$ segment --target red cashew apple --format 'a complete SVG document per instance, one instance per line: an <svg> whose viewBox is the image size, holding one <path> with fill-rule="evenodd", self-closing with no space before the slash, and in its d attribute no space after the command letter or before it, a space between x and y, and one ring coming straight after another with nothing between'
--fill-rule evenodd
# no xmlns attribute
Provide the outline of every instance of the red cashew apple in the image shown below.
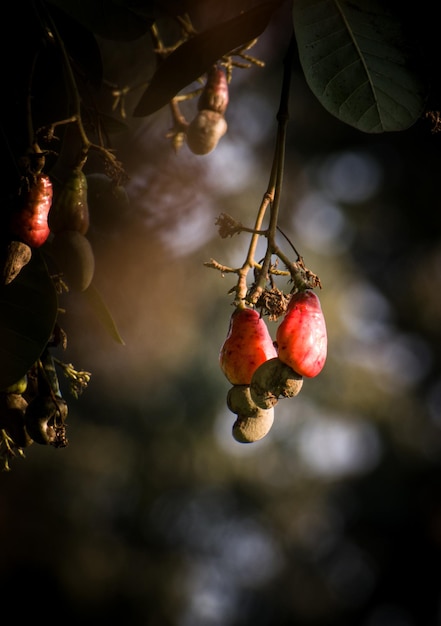
<svg viewBox="0 0 441 626"><path fill-rule="evenodd" d="M285 315L276 332L276 341L279 359L300 375L307 377L315 377L323 369L327 355L327 333L325 321L319 298L311 289L296 293L292 296Z"/></svg>
<svg viewBox="0 0 441 626"><path fill-rule="evenodd" d="M46 175L41 173L36 177L35 181L26 192L23 197L23 201L19 208L14 211L11 217L10 226L11 232L23 242L32 248L38 248L46 241L50 233L50 229L48 223L48 215L51 207L53 195L53 189L51 179Z"/></svg>
<svg viewBox="0 0 441 626"><path fill-rule="evenodd" d="M267 360L276 356L277 354L274 344L264 320L256 310L247 308L237 308L231 316L228 334L220 350L219 358L221 369L231 384L236 385L249 385L253 374L260 365Z"/></svg>

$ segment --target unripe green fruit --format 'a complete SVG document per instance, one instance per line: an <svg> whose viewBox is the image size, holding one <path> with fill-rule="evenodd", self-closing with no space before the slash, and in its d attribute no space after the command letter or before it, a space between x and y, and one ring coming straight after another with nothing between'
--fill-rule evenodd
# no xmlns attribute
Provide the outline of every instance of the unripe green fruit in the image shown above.
<svg viewBox="0 0 441 626"><path fill-rule="evenodd" d="M274 419L274 409L272 408L267 410L259 409L254 417L246 417L239 414L233 425L232 430L233 438L240 443L252 443L261 439L267 435L273 425Z"/></svg>
<svg viewBox="0 0 441 626"><path fill-rule="evenodd" d="M55 234L50 249L53 257L59 269L63 274L69 288L75 291L84 291L90 284L93 278L95 267L95 261L92 247L88 239L78 231L67 230Z"/></svg>
<svg viewBox="0 0 441 626"><path fill-rule="evenodd" d="M303 384L303 378L290 367L275 357L261 364L253 374L250 386L250 396L252 401L259 407L266 409L272 407L278 402L279 398L290 398L299 394Z"/></svg>
<svg viewBox="0 0 441 626"><path fill-rule="evenodd" d="M189 125L187 129L187 143L191 151L197 155L205 155L212 151L217 145L222 136L227 132L227 123L222 114L215 111L203 109L196 116Z"/></svg>
<svg viewBox="0 0 441 626"><path fill-rule="evenodd" d="M244 417L249 417L253 416L258 412L258 408L251 398L249 385L235 385L228 390L227 399L227 405L230 411L237 415L240 415Z"/></svg>
<svg viewBox="0 0 441 626"><path fill-rule="evenodd" d="M48 217L49 226L52 232L57 233L66 230L73 230L85 235L89 228L89 213L87 193L87 179L83 171L77 168L70 171L69 175L58 192L54 193L54 199Z"/></svg>

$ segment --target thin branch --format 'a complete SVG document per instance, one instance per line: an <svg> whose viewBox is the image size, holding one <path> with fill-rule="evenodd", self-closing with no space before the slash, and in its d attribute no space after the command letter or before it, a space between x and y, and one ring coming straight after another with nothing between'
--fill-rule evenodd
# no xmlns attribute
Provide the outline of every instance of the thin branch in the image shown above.
<svg viewBox="0 0 441 626"><path fill-rule="evenodd" d="M278 126L274 156L272 169L266 196L272 199L270 211L270 221L267 234L268 244L259 279L250 296L250 302L256 302L260 295L264 289L271 264L271 258L276 247L275 240L279 215L280 200L282 189L285 155L286 137L286 133L289 120L289 98L292 67L292 61L295 48L295 39L293 34L286 54L284 60L284 67L282 85L279 109L277 115Z"/></svg>

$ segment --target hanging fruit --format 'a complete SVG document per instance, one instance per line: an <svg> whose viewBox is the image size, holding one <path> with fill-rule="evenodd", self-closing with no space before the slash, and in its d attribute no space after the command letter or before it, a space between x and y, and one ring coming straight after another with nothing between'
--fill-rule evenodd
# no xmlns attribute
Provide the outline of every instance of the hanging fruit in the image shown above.
<svg viewBox="0 0 441 626"><path fill-rule="evenodd" d="M292 295L285 316L277 330L276 339L278 358L301 376L314 377L323 369L327 355L327 333L325 321L319 298L312 290L308 289Z"/></svg>
<svg viewBox="0 0 441 626"><path fill-rule="evenodd" d="M251 397L249 385L233 385L228 392L227 397L227 405L230 411L236 415L236 419L232 427L232 434L234 439L240 443L252 443L261 439L269 433L274 421L274 411L273 407L263 408L256 405Z"/></svg>
<svg viewBox="0 0 441 626"><path fill-rule="evenodd" d="M87 178L81 168L74 168L70 173L59 191L54 193L54 199L49 214L48 219L49 227L53 233L58 233L67 230L77 231L83 235L87 233L89 226L88 189Z"/></svg>
<svg viewBox="0 0 441 626"><path fill-rule="evenodd" d="M231 384L236 385L249 385L253 374L260 365L267 360L278 355L269 332L264 320L255 309L243 308L237 308L231 316L228 334L221 348L219 356L221 369Z"/></svg>
<svg viewBox="0 0 441 626"><path fill-rule="evenodd" d="M205 86L198 101L198 113L188 126L186 130L187 143L190 149L194 154L201 155L207 154L215 148L221 138L227 132L227 123L224 116L229 101L228 86L226 75L224 71L221 67L216 65L211 68L207 76L207 81Z"/></svg>
<svg viewBox="0 0 441 626"><path fill-rule="evenodd" d="M257 412L258 408L252 399L250 393L250 385L233 385L229 390L227 394L227 405L230 411L235 414L250 417L254 416Z"/></svg>
<svg viewBox="0 0 441 626"><path fill-rule="evenodd" d="M248 417L242 415L238 415L236 420L233 425L232 430L233 438L240 443L253 443L265 437L271 429L274 421L274 407L266 410L262 409L258 409L255 415Z"/></svg>
<svg viewBox="0 0 441 626"><path fill-rule="evenodd" d="M198 101L198 110L210 110L224 115L228 105L229 99L229 93L227 80L225 71L219 66L215 65L208 71L206 83Z"/></svg>
<svg viewBox="0 0 441 626"><path fill-rule="evenodd" d="M89 286L92 281L95 270L95 259L93 249L88 239L78 231L72 230L65 230L55 234L50 246L49 251L63 276L66 281L68 287L73 290L79 292L85 291Z"/></svg>
<svg viewBox="0 0 441 626"><path fill-rule="evenodd" d="M2 251L0 263L2 276L1 281L4 286L12 282L17 276L23 268L31 259L32 255L32 251L29 245L21 241L10 240Z"/></svg>
<svg viewBox="0 0 441 626"><path fill-rule="evenodd" d="M221 114L214 111L201 110L189 125L187 129L187 143L191 151L197 155L205 155L212 151L217 145L220 140L227 130L227 124L224 118Z"/></svg>
<svg viewBox="0 0 441 626"><path fill-rule="evenodd" d="M36 443L43 445L51 445L55 447L66 447L67 444L65 424L67 418L68 410L67 404L65 400L59 396L49 395L39 395L32 399L27 406L24 415L25 428L29 436Z"/></svg>
<svg viewBox="0 0 441 626"><path fill-rule="evenodd" d="M50 229L48 223L48 215L51 207L53 196L53 189L51 180L46 174L38 173L28 188L23 192L22 201L18 207L12 212L10 223L10 230L13 235L19 238L19 240L33 248L37 248L44 244L50 233Z"/></svg>
<svg viewBox="0 0 441 626"><path fill-rule="evenodd" d="M276 405L280 398L292 398L299 394L303 385L303 377L297 373L277 357L269 360L261 364L253 374L250 386L250 396L253 402L259 407L266 409Z"/></svg>
<svg viewBox="0 0 441 626"><path fill-rule="evenodd" d="M24 412L24 421L26 430L30 438L36 443L43 445L51 445L55 447L66 447L68 443L66 436L66 422L68 414L68 406L61 394L54 359L47 348L43 353L38 365L37 383L36 394L29 401Z"/></svg>

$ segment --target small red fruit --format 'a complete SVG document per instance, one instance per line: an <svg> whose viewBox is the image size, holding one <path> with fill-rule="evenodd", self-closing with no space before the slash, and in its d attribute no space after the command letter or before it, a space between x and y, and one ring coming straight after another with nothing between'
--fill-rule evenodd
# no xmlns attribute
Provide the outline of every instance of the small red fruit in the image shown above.
<svg viewBox="0 0 441 626"><path fill-rule="evenodd" d="M188 126L186 133L187 145L192 152L197 155L205 155L214 150L220 139L224 136L227 131L228 126L224 116L229 100L228 87L228 83L225 71L219 66L215 65L208 71L206 84L198 101L198 113Z"/></svg>
<svg viewBox="0 0 441 626"><path fill-rule="evenodd" d="M323 369L327 355L327 333L325 321L318 296L311 289L294 294L289 303L285 316L277 330L276 337L278 356L280 360L302 376L309 377L315 377Z"/></svg>
<svg viewBox="0 0 441 626"><path fill-rule="evenodd" d="M249 385L254 372L262 363L271 358L276 357L277 353L267 327L263 319L255 309L242 308L234 311L230 319L229 331L220 351L219 358L221 369L231 384L236 385Z"/></svg>
<svg viewBox="0 0 441 626"><path fill-rule="evenodd" d="M51 207L53 195L53 190L52 183L48 176L40 173L36 177L35 181L26 192L22 203L19 208L14 211L11 217L10 228L11 232L23 242L33 248L40 247L47 239L50 233L50 229L48 225L48 215Z"/></svg>

